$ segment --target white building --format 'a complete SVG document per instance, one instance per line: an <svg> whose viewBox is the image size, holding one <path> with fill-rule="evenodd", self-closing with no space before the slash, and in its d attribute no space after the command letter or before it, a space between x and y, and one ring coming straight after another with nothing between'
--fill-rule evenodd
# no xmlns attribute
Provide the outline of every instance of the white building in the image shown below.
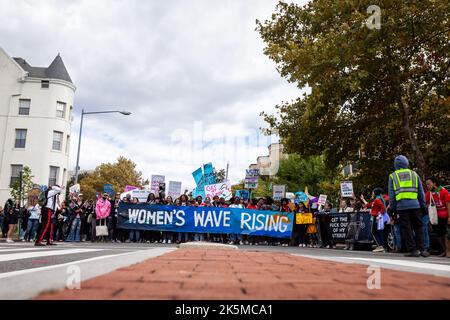
<svg viewBox="0 0 450 320"><path fill-rule="evenodd" d="M0 205L2 206L10 194L9 185L19 177L19 173L24 166L30 167L34 178L34 182L41 185L66 185L68 173L72 110L74 95L76 89L69 75L59 54L48 67L33 67L21 58L12 58L0 47Z"/></svg>
<svg viewBox="0 0 450 320"><path fill-rule="evenodd" d="M268 176L270 177L275 175L278 171L279 165L281 160L287 158L287 156L284 152L284 146L280 143L273 143L268 146L269 155L265 156L258 156L256 164L251 164L248 169L258 169L261 176Z"/></svg>

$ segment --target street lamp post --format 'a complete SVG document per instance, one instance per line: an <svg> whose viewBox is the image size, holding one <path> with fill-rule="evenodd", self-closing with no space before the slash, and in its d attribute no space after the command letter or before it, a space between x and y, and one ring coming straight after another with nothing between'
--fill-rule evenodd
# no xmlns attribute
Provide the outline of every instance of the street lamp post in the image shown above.
<svg viewBox="0 0 450 320"><path fill-rule="evenodd" d="M106 111L88 112L84 112L84 109L82 109L81 120L80 124L79 137L78 143L77 158L75 172L75 183L76 185L78 181L79 169L79 160L80 154L81 138L83 125L83 121L84 115L95 114L115 113L120 113L124 115L131 115L131 112L125 111Z"/></svg>

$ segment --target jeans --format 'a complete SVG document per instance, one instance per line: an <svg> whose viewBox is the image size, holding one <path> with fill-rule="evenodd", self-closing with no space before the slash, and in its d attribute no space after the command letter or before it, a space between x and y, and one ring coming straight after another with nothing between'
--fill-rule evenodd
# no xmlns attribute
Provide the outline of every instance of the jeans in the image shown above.
<svg viewBox="0 0 450 320"><path fill-rule="evenodd" d="M133 242L139 242L140 238L140 234L139 230L131 230L129 233L129 240Z"/></svg>
<svg viewBox="0 0 450 320"><path fill-rule="evenodd" d="M39 225L39 219L30 219L28 220L27 229L25 233L24 239L28 241L34 240L35 236L36 236L36 232Z"/></svg>
<svg viewBox="0 0 450 320"><path fill-rule="evenodd" d="M229 238L230 240L235 242L239 241L243 241L241 240L243 239L241 234L229 234Z"/></svg>
<svg viewBox="0 0 450 320"><path fill-rule="evenodd" d="M183 242L183 237L185 242L186 241L188 240L188 234L186 233L181 233L179 232L177 237L178 239L178 241Z"/></svg>
<svg viewBox="0 0 450 320"><path fill-rule="evenodd" d="M80 242L80 231L81 219L79 218L75 218L72 223L71 229L68 237L66 241L71 242L71 241Z"/></svg>
<svg viewBox="0 0 450 320"><path fill-rule="evenodd" d="M401 249L402 245L401 233L400 229L400 225L397 223L393 225L394 229L394 239L395 247L399 249Z"/></svg>
<svg viewBox="0 0 450 320"><path fill-rule="evenodd" d="M425 250L429 250L430 244L429 229L429 225L430 219L428 214L422 217L423 226L424 244L424 248Z"/></svg>
<svg viewBox="0 0 450 320"><path fill-rule="evenodd" d="M194 236L194 241L204 241L204 234L198 234L197 232Z"/></svg>

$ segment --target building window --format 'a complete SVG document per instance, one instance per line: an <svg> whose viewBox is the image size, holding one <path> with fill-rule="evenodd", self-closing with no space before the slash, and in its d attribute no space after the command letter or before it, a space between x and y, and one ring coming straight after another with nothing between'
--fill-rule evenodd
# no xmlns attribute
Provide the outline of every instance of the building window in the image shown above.
<svg viewBox="0 0 450 320"><path fill-rule="evenodd" d="M53 132L53 139L52 150L54 150L61 151L62 147L63 134L62 132L54 131Z"/></svg>
<svg viewBox="0 0 450 320"><path fill-rule="evenodd" d="M65 117L66 104L61 102L57 102L56 111L56 117L62 118L66 118Z"/></svg>
<svg viewBox="0 0 450 320"><path fill-rule="evenodd" d="M70 106L69 113L69 118L68 116L69 121L72 121L72 118L73 106Z"/></svg>
<svg viewBox="0 0 450 320"><path fill-rule="evenodd" d="M63 170L62 185L66 185L66 177L67 171L68 170L64 169Z"/></svg>
<svg viewBox="0 0 450 320"><path fill-rule="evenodd" d="M23 165L11 165L11 174L10 183L10 187L14 185L20 178L20 173L23 169Z"/></svg>
<svg viewBox="0 0 450 320"><path fill-rule="evenodd" d="M26 140L27 129L16 129L15 132L15 148L25 148Z"/></svg>
<svg viewBox="0 0 450 320"><path fill-rule="evenodd" d="M67 135L66 146L65 150L66 154L68 154L70 150L70 135Z"/></svg>
<svg viewBox="0 0 450 320"><path fill-rule="evenodd" d="M41 88L46 89L50 88L49 87L49 81L47 80L41 80Z"/></svg>
<svg viewBox="0 0 450 320"><path fill-rule="evenodd" d="M58 184L59 167L50 166L50 172L48 186L53 186Z"/></svg>
<svg viewBox="0 0 450 320"><path fill-rule="evenodd" d="M31 100L25 99L20 99L19 102L19 115L29 115Z"/></svg>

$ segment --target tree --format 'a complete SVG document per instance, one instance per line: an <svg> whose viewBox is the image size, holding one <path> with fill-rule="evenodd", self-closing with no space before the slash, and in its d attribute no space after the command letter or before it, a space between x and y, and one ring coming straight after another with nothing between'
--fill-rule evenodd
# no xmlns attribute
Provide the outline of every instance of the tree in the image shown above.
<svg viewBox="0 0 450 320"><path fill-rule="evenodd" d="M321 182L329 181L330 182L337 177L336 172L330 172L326 167L322 156L311 156L306 158L302 158L296 154L291 154L286 159L282 159L276 177L276 184L285 184L290 192L302 191L308 186L309 193L313 195L318 195L323 192L320 187Z"/></svg>
<svg viewBox="0 0 450 320"><path fill-rule="evenodd" d="M12 197L16 200L20 199L21 203L23 203L26 199L27 201L29 191L32 190L35 185L36 184L32 181L34 177L31 170L28 166L24 166L22 171L22 175L21 180L19 179L14 182L11 186L11 190L10 192Z"/></svg>
<svg viewBox="0 0 450 320"><path fill-rule="evenodd" d="M448 17L450 6L448 1L423 0L419 1L385 0L377 2L381 9L381 29L369 28L364 24L368 17L367 8L374 2L367 0L315 0L302 7L296 4L279 3L271 19L263 22L257 21L257 29L266 44L265 54L277 63L280 74L300 88L311 87L311 92L296 100L277 105L277 115L261 113L269 125L266 132L277 130L287 151L304 156L325 154L325 162L328 168L335 168L350 162L357 162L360 169L359 178L362 184L387 185L387 174L392 170L392 161L396 154L406 154L421 175L432 173L450 174L450 168L450 151L449 142L450 128L448 124L450 112L450 44L449 40L450 24Z"/></svg>
<svg viewBox="0 0 450 320"><path fill-rule="evenodd" d="M96 167L92 173L88 173L85 177L79 180L81 191L83 194L85 199L94 199L97 193L102 193L104 184L111 184L116 192L123 192L126 185L131 185L141 187L147 182L142 179L142 173L136 170L136 164L132 161L123 157L119 157L115 163L104 163Z"/></svg>

